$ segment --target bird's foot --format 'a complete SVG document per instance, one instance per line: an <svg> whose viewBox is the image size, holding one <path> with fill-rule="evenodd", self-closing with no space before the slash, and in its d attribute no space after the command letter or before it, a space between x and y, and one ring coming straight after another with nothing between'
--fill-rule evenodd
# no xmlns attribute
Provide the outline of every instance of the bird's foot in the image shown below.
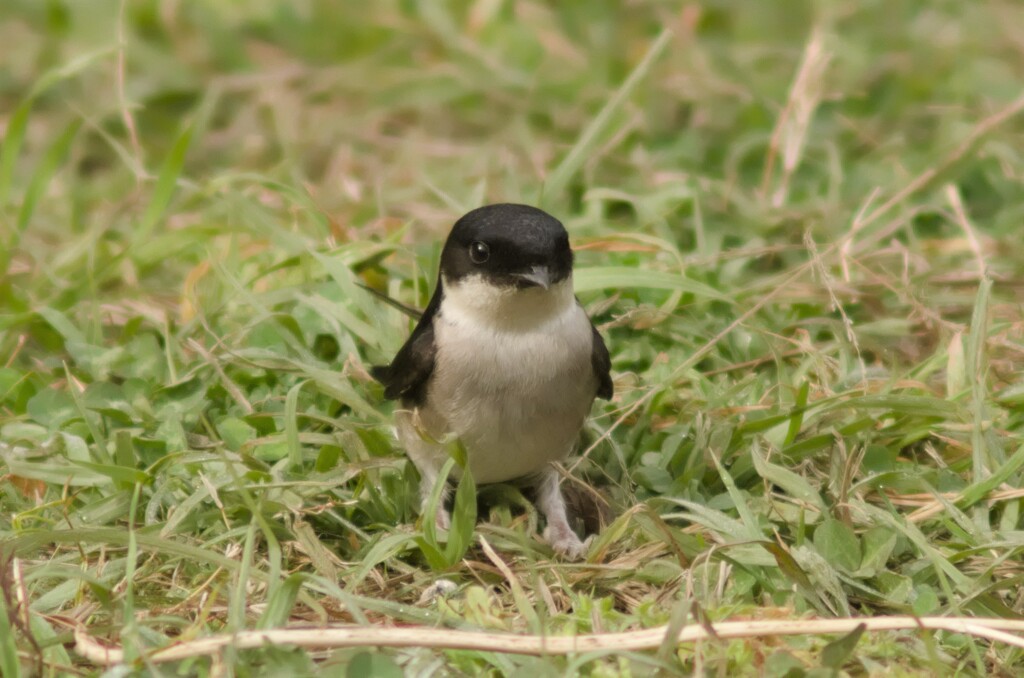
<svg viewBox="0 0 1024 678"><path fill-rule="evenodd" d="M568 526L549 525L543 533L543 537L553 549L558 556L571 561L581 560L586 554L593 540L593 535L582 541Z"/></svg>

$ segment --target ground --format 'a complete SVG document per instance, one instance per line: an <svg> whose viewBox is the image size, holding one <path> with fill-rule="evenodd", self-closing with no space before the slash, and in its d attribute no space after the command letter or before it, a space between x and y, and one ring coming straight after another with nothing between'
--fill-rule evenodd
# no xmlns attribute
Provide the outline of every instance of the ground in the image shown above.
<svg viewBox="0 0 1024 678"><path fill-rule="evenodd" d="M159 668L142 658L155 648L217 633L328 621L558 634L638 630L669 622L912 614L1019 618L1024 611L1023 445L1024 155L1024 6L1014 0L855 2L484 0L453 2L5 0L0 10L0 131L0 606L0 666L4 675L98 673L74 648L74 629L103 645L124 647L128 672L253 675L262 672L643 675L657 670L738 675L1018 675L1024 654L1011 643L946 632L868 632L859 638L811 634L662 645L651 650L534 657L473 650L239 650ZM449 537L418 521L415 471L394 444L390 405L366 369L391 357L410 330L410 318L361 286L421 308L431 292L440 244L455 217L496 200L540 204L565 222L577 252L576 291L611 348L616 398L597 404L566 486L592 485L609 504L611 517L581 563L560 562L538 538L538 517L513 487L490 488L475 525L471 491L459 495Z"/></svg>

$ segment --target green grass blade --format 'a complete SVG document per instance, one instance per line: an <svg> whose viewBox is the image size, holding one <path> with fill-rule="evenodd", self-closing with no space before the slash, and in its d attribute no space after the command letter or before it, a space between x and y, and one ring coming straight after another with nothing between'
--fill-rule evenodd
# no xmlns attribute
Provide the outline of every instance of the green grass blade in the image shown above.
<svg viewBox="0 0 1024 678"><path fill-rule="evenodd" d="M163 163L148 205L135 230L135 242L145 242L158 222L163 216L169 205L182 172L188 150L191 143L193 132L193 125L188 123L175 141Z"/></svg>
<svg viewBox="0 0 1024 678"><path fill-rule="evenodd" d="M450 566L461 560L473 542L477 518L477 494L476 487L472 474L464 468L455 495L451 518L451 526L444 552L446 560Z"/></svg>
<svg viewBox="0 0 1024 678"><path fill-rule="evenodd" d="M303 462L301 445L299 439L299 429L297 408L298 398L303 386L307 384L309 380L303 380L293 386L286 395L284 421L288 451L289 467L293 470L301 468Z"/></svg>
<svg viewBox="0 0 1024 678"><path fill-rule="evenodd" d="M735 303L733 299L709 286L686 277L681 274L645 269L609 266L577 269L573 275L574 288L577 293L614 288L676 290L691 293L699 299L711 299L728 303Z"/></svg>
<svg viewBox="0 0 1024 678"><path fill-rule="evenodd" d="M267 591L268 597L274 597L279 589L285 584L282 578L282 552L280 543L271 525L260 509L255 514L260 532L266 545L266 554L268 586Z"/></svg>
<svg viewBox="0 0 1024 678"><path fill-rule="evenodd" d="M59 82L76 76L102 58L112 53L112 48L103 48L74 58L66 64L45 73L36 80L29 93L17 106L7 122L0 153L0 210L6 209L17 159L25 138L29 116L38 97ZM0 266L0 272L6 270Z"/></svg>
<svg viewBox="0 0 1024 678"><path fill-rule="evenodd" d="M550 206L564 200L564 195L571 179L593 155L604 138L608 135L611 124L628 99L667 47L672 37L672 32L664 28L641 60L626 79L584 129L571 149L546 178L539 201L542 206Z"/></svg>
<svg viewBox="0 0 1024 678"><path fill-rule="evenodd" d="M248 584L251 573L254 569L253 560L258 524L255 514L250 521L244 538L242 551L228 610L227 627L235 631L240 631L246 628L246 615L248 596Z"/></svg>
<svg viewBox="0 0 1024 678"><path fill-rule="evenodd" d="M123 600L123 611L125 622L125 627L122 632L123 637L138 637L135 589L136 585L135 578L139 552L136 531L136 519L142 486L140 482L134 486L128 517L127 536L127 550L125 558L125 592ZM135 643L125 643L126 649L132 649L137 647Z"/></svg>
<svg viewBox="0 0 1024 678"><path fill-rule="evenodd" d="M999 487L1006 483L1013 487L1020 487L1021 483L1013 478L1024 465L1024 447L1022 445L1014 455L997 469L994 473L974 482L961 492L961 499L955 503L963 510L982 500Z"/></svg>
<svg viewBox="0 0 1024 678"><path fill-rule="evenodd" d="M815 490L807 479L781 466L773 464L766 459L757 445L750 450L754 466L760 476L770 483L776 485L784 490L793 498L811 505L823 515L827 513L827 508L819 493Z"/></svg>
<svg viewBox="0 0 1024 678"><path fill-rule="evenodd" d="M881 409L893 414L923 417L933 417L956 420L960 414L960 409L957 405L946 400L929 396L897 394L880 395L857 396L844 400L840 400L827 407L826 411L842 409Z"/></svg>
<svg viewBox="0 0 1024 678"><path fill-rule="evenodd" d="M12 553L24 557L37 555L37 551L50 543L63 544L107 544L126 547L128 543L127 531L122 528L83 528L77 529L28 531L8 541ZM159 526L147 526L136 531L137 544L150 550L168 555L223 568L230 572L235 572L239 567L239 561L212 550L198 547L186 543L164 538L151 532ZM258 579L265 579L265 574L254 570L250 575Z"/></svg>
<svg viewBox="0 0 1024 678"><path fill-rule="evenodd" d="M6 208L16 161L24 140L29 115L32 109L33 100L30 98L20 103L8 120L2 146L0 146L0 209Z"/></svg>
<svg viewBox="0 0 1024 678"><path fill-rule="evenodd" d="M448 485L448 479L456 463L454 457L450 457L445 462L439 472L438 477L424 507L421 517L423 535L429 544L443 554L443 551L437 533L437 529L434 517L442 506L443 497Z"/></svg>
<svg viewBox="0 0 1024 678"><path fill-rule="evenodd" d="M21 666L15 641L15 632L10 623L10 619L17 611L7 609L7 603L4 596L0 596L0 675L16 678L22 676Z"/></svg>
<svg viewBox="0 0 1024 678"><path fill-rule="evenodd" d="M5 275L13 252L19 245L24 232L28 227L39 201L43 198L53 176L63 163L82 124L80 120L76 120L64 130L47 150L31 178L12 233L8 235L6 246L0 252L0 276ZM14 130L12 134L16 135L24 131ZM14 140L12 144L17 145L20 141ZM0 206L4 203L0 196ZM6 161L1 157L0 161Z"/></svg>
<svg viewBox="0 0 1024 678"><path fill-rule="evenodd" d="M61 166L69 152L71 145L82 125L82 121L75 121L64 130L51 145L46 152L31 179L17 219L16 235L20 236L27 227L39 202L43 197L52 177ZM11 246L17 246L17 239Z"/></svg>
<svg viewBox="0 0 1024 678"><path fill-rule="evenodd" d="M988 476L993 465L985 434L986 407L985 402L987 394L986 343L988 338L989 316L989 306L993 281L985 277L979 285L972 314L966 349L967 376L972 395L971 406L972 427L971 434L972 456L972 481L977 482L983 480Z"/></svg>
<svg viewBox="0 0 1024 678"><path fill-rule="evenodd" d="M808 381L803 381L798 391L794 404L794 409L788 425L785 437L782 446L784 448L793 444L800 432L802 427L808 399L810 384Z"/></svg>
<svg viewBox="0 0 1024 678"><path fill-rule="evenodd" d="M270 594L265 608L256 624L256 629L267 629L285 626L297 601L299 592L307 576L301 572L290 575Z"/></svg>
<svg viewBox="0 0 1024 678"><path fill-rule="evenodd" d="M736 540L759 540L763 538L757 519L749 505L749 500L739 488L732 476L726 468L717 454L711 451L710 456L729 495L744 527L744 533L731 535Z"/></svg>

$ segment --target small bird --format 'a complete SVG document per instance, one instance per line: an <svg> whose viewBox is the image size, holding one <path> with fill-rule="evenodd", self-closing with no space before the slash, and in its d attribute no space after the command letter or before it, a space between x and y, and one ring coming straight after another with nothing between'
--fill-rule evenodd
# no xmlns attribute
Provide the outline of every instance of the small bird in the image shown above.
<svg viewBox="0 0 1024 678"><path fill-rule="evenodd" d="M574 294L572 276L573 255L565 227L541 209L519 204L495 204L474 209L456 222L443 248L436 290L414 330L389 366L373 366L372 375L385 386L384 397L401 401L395 416L399 441L420 472L423 508L450 453L443 442L457 437L465 450L469 470L478 484L521 481L536 488L536 504L546 518L545 540L562 556L578 560L587 548L569 525L557 471L552 465L571 454L595 397L610 399L613 393L608 349ZM448 529L451 518L442 505L434 517L437 527Z"/></svg>

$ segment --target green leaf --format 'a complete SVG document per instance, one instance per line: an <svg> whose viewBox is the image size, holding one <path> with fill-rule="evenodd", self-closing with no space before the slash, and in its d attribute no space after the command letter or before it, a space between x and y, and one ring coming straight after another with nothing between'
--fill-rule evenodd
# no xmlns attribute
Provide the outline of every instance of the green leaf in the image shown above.
<svg viewBox="0 0 1024 678"><path fill-rule="evenodd" d="M821 660L823 665L838 672L852 655L866 628L865 624L861 623L851 632L829 643L822 649Z"/></svg>
<svg viewBox="0 0 1024 678"><path fill-rule="evenodd" d="M128 532L121 528L82 528L84 529L52 530L26 533L8 541L12 553L24 557L34 554L39 549L52 543L83 544L93 543L126 546L128 542ZM141 529L136 533L137 544L159 553L205 563L234 572L240 567L238 560L224 555L211 549L202 548L145 532ZM262 581L265 577L262 572L254 571L253 576Z"/></svg>
<svg viewBox="0 0 1024 678"><path fill-rule="evenodd" d="M842 409L884 409L894 414L926 417L935 417L945 419L958 419L960 411L957 405L946 400L928 396L896 394L859 396L839 401L825 409L828 411Z"/></svg>
<svg viewBox="0 0 1024 678"><path fill-rule="evenodd" d="M125 467L111 464L106 464L80 461L76 461L74 464L108 477L117 482L134 484L139 483L147 484L152 481L152 477L144 471L138 469Z"/></svg>
<svg viewBox="0 0 1024 678"><path fill-rule="evenodd" d="M111 480L109 475L76 468L64 461L57 463L46 463L8 459L6 464L10 472L22 478L37 480L56 486L60 486L66 484L72 487L96 487L110 484Z"/></svg>
<svg viewBox="0 0 1024 678"><path fill-rule="evenodd" d="M162 166L149 203L135 231L134 241L138 243L145 243L149 237L152 230L163 215L169 205L182 170L187 152L191 141L193 130L192 124L188 124L175 141Z"/></svg>
<svg viewBox="0 0 1024 678"><path fill-rule="evenodd" d="M391 657L378 651L372 652L364 651L354 656L348 665L346 672L346 678L402 678L403 674L402 670Z"/></svg>
<svg viewBox="0 0 1024 678"><path fill-rule="evenodd" d="M30 619L31 630L43 652L44 658L53 665L60 664L70 666L72 661L62 642L60 635L42 614L31 614ZM95 597L102 600L102 593ZM100 604L109 605L109 601L105 601ZM33 610L38 613L42 610ZM90 586L90 590L96 589Z"/></svg>
<svg viewBox="0 0 1024 678"><path fill-rule="evenodd" d="M850 612L850 606L848 598L843 586L840 574L832 564L816 550L807 545L794 546L791 551L793 557L807 575L812 583L812 597L807 600L817 607L820 613L835 616L848 616Z"/></svg>
<svg viewBox="0 0 1024 678"><path fill-rule="evenodd" d="M442 498L447 487L447 480L456 462L455 457L449 457L442 466L428 500L423 508L423 513L421 517L423 536L432 547L443 554L443 550L438 539L435 517L442 506Z"/></svg>
<svg viewBox="0 0 1024 678"><path fill-rule="evenodd" d="M940 575L944 575L959 588L968 585L969 578L962 572L940 551L929 537L923 533L917 525L907 520L900 514L895 515L884 509L865 503L857 503L860 509L868 514L869 520L875 523L887 525L910 540L917 548L931 563L936 572Z"/></svg>
<svg viewBox="0 0 1024 678"><path fill-rule="evenodd" d="M303 583L307 575L300 573L295 573L290 575L274 589L268 600L264 610L256 624L256 629L269 629L285 625L288 621Z"/></svg>
<svg viewBox="0 0 1024 678"><path fill-rule="evenodd" d="M43 158L32 177L25 195L18 217L15 232L8 245L11 250L17 247L21 235L27 227L38 203L43 197L52 177L64 162L72 143L82 124L82 120L76 120L65 128L49 148Z"/></svg>
<svg viewBox="0 0 1024 678"><path fill-rule="evenodd" d="M217 423L217 430L221 438L228 449L236 452L242 449L245 444L257 437L257 430L243 420L235 417L228 417Z"/></svg>
<svg viewBox="0 0 1024 678"><path fill-rule="evenodd" d="M800 432L802 426L808 400L810 385L810 381L804 380L799 388L794 405L794 410L790 419L785 438L783 443L783 447L787 447L793 443Z"/></svg>
<svg viewBox="0 0 1024 678"><path fill-rule="evenodd" d="M744 527L743 533L739 535L731 535L738 540L759 540L763 537L761 528L756 517L749 504L749 500L745 493L738 488L732 476L715 453L709 451L721 478Z"/></svg>
<svg viewBox="0 0 1024 678"><path fill-rule="evenodd" d="M50 388L44 388L29 400L26 406L27 413L33 420L51 430L56 430L68 421L77 417L78 413L73 399L67 391Z"/></svg>
<svg viewBox="0 0 1024 678"><path fill-rule="evenodd" d="M87 411L82 398L74 386L74 380L66 361L63 366L66 380L70 386L68 392L72 399L79 415L86 425L92 438L93 445L92 449L97 459L103 464L110 465L113 461L107 449L106 438L96 416Z"/></svg>
<svg viewBox="0 0 1024 678"><path fill-rule="evenodd" d="M296 361L288 361L288 363L295 366L307 377L314 381L319 390L373 420L381 420L384 416L380 409L373 406L363 397L362 393L354 388L352 383L338 373L333 371L319 368L309 364Z"/></svg>
<svg viewBox="0 0 1024 678"><path fill-rule="evenodd" d="M991 475L981 480L975 482L962 491L961 498L955 503L958 507L965 509L985 498L990 493L1003 484L1009 481L1024 465L1024 446L1022 446L1012 457L1003 464ZM1013 486L1018 487L1019 483L1013 482Z"/></svg>
<svg viewBox="0 0 1024 678"><path fill-rule="evenodd" d="M972 396L971 405L972 425L971 434L972 480L977 483L988 477L993 467L1003 461L1002 454L993 454L996 449L990 449L985 431L986 420L992 418L988 416L985 402L988 394L986 367L986 350L989 322L989 307L992 285L992 280L985 276L979 285L972 314L970 331L967 338L966 357L967 366L966 373Z"/></svg>
<svg viewBox="0 0 1024 678"><path fill-rule="evenodd" d="M451 526L444 552L445 558L449 567L460 561L473 542L477 518L477 497L476 486L471 472L466 468L462 473L455 497L451 518Z"/></svg>
<svg viewBox="0 0 1024 678"><path fill-rule="evenodd" d="M327 255L311 249L309 253L320 263L331 278L338 286L347 305L353 306L369 319L376 320L379 307L375 302L372 294L358 284L349 264L344 261L339 254ZM361 319L342 305L333 311L342 314L337 317L341 323L354 334L370 345L379 346L381 342L381 330L379 326ZM307 302L315 299L324 304L331 304L327 299L306 297Z"/></svg>
<svg viewBox="0 0 1024 678"><path fill-rule="evenodd" d="M742 542L754 539L760 539L760 535L752 533L744 523L729 516L722 512L691 501L666 497L670 501L687 509L687 513L675 515L667 514L664 518L682 517L689 521L698 523L726 538L730 541Z"/></svg>
<svg viewBox="0 0 1024 678"><path fill-rule="evenodd" d="M294 470L300 468L303 462L301 445L299 439L299 431L297 411L298 397L303 387L310 380L303 380L296 384L288 391L285 402L285 413L284 420L289 462L290 468Z"/></svg>
<svg viewBox="0 0 1024 678"><path fill-rule="evenodd" d="M874 526L862 534L863 554L857 574L870 577L879 572L884 571L897 543L897 534L891 528L884 526Z"/></svg>
<svg viewBox="0 0 1024 678"><path fill-rule="evenodd" d="M135 452L131 432L126 430L120 430L115 433L115 456L114 460L117 466L135 469L138 461Z"/></svg>
<svg viewBox="0 0 1024 678"><path fill-rule="evenodd" d="M31 111L34 99L30 96L21 102L7 120L3 143L0 147L0 208L5 207L10 188L15 166L20 149L24 141L28 118Z"/></svg>
<svg viewBox="0 0 1024 678"><path fill-rule="evenodd" d="M7 677L16 678L22 675L15 638L15 632L10 624L10 620L17 612L13 610L8 610L6 602L6 596L0 596L0 675Z"/></svg>
<svg viewBox="0 0 1024 678"><path fill-rule="evenodd" d="M641 268L607 266L576 269L573 275L574 289L576 293L613 288L678 290L691 293L699 299L709 299L734 304L734 299L709 286L686 277L682 274Z"/></svg>
<svg viewBox="0 0 1024 678"><path fill-rule="evenodd" d="M828 518L815 529L813 541L816 550L826 561L851 573L859 568L862 559L860 542L855 532L848 526L842 522L832 518Z"/></svg>
<svg viewBox="0 0 1024 678"><path fill-rule="evenodd" d="M449 563L444 551L436 542L432 542L422 536L416 536L413 540L426 560L429 567L435 571L440 571L448 569Z"/></svg>
<svg viewBox="0 0 1024 678"><path fill-rule="evenodd" d="M911 596L913 592L913 580L909 577L886 570L879 572L875 580L879 589L885 596L887 601L894 606L900 606L905 604Z"/></svg>
<svg viewBox="0 0 1024 678"><path fill-rule="evenodd" d="M931 614L938 610L940 606L940 600L934 588L927 584L920 584L915 588L912 609L915 615L924 616Z"/></svg>
<svg viewBox="0 0 1024 678"><path fill-rule="evenodd" d="M755 443L751 450L751 457L758 474L767 481L783 489L791 497L809 504L822 513L826 511L827 507L819 494L805 478L783 467L768 462L761 453L759 446Z"/></svg>
<svg viewBox="0 0 1024 678"><path fill-rule="evenodd" d="M783 678L802 678L806 675L805 666L803 662L790 652L785 650L777 650L767 658L764 664L764 675L771 676L777 676Z"/></svg>
<svg viewBox="0 0 1024 678"><path fill-rule="evenodd" d="M330 581L335 581L339 578L336 563L337 557L332 550L325 546L315 528L307 522L297 517L292 523L292 531L297 543L301 546L302 550L309 559L314 571Z"/></svg>
<svg viewBox="0 0 1024 678"><path fill-rule="evenodd" d="M0 403L8 402L15 406L19 399L19 394L25 393L25 389L30 387L29 375L24 374L20 371L13 368L0 366Z"/></svg>
<svg viewBox="0 0 1024 678"><path fill-rule="evenodd" d="M834 614L835 612L818 590L808 574L796 559L791 551L779 543L765 541L759 542L774 558L782 574L793 583L798 593L809 603L823 614Z"/></svg>
<svg viewBox="0 0 1024 678"><path fill-rule="evenodd" d="M252 456L264 462L273 463L288 457L289 453L289 446L287 441L278 440L257 445L252 451Z"/></svg>
<svg viewBox="0 0 1024 678"><path fill-rule="evenodd" d="M382 536L366 553L362 554L359 563L349 582L348 586L354 589L361 583L373 568L404 550L408 547L410 543L415 543L414 536L407 534L399 533Z"/></svg>
<svg viewBox="0 0 1024 678"><path fill-rule="evenodd" d="M255 513L251 518L246 531L239 563L235 578L234 586L229 595L228 606L227 627L237 633L245 628L245 612L247 608L247 590L251 573L259 569L254 567L253 557L255 548L258 523ZM276 584L272 580L270 584Z"/></svg>
<svg viewBox="0 0 1024 678"><path fill-rule="evenodd" d="M58 82L75 76L101 58L112 53L113 48L103 48L77 57L64 64L45 73L36 79L27 96L21 101L7 121L2 146L0 146L0 210L5 207L14 174L15 164L26 135L28 119L35 101L44 92ZM7 268L0 268L1 272Z"/></svg>
<svg viewBox="0 0 1024 678"><path fill-rule="evenodd" d="M319 473L325 473L335 468L342 456L342 448L336 445L325 445L320 448L315 464L315 471Z"/></svg>

